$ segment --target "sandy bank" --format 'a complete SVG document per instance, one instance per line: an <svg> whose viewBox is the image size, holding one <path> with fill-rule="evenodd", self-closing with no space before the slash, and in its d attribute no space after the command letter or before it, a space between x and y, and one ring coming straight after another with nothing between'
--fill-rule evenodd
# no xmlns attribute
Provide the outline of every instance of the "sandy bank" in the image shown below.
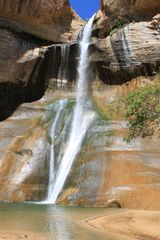
<svg viewBox="0 0 160 240"><path fill-rule="evenodd" d="M0 233L0 240L48 240L45 237L38 234L28 233Z"/></svg>
<svg viewBox="0 0 160 240"><path fill-rule="evenodd" d="M149 211L140 211L128 210L124 210L124 211L117 214L109 215L111 216L96 217L92 219L86 220L85 221L88 225L107 234L108 233L116 235L123 239L134 240L160 240L160 210L159 212Z"/></svg>

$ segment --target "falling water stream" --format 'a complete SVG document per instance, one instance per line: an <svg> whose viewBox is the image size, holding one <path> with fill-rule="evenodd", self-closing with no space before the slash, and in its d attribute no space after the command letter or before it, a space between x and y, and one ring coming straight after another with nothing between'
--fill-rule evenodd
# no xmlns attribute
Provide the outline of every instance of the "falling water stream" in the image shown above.
<svg viewBox="0 0 160 240"><path fill-rule="evenodd" d="M0 203L0 239L7 239L72 240L114 240L126 239L126 235L119 238L119 233L114 236L109 233L104 233L92 226L88 225L88 221L103 216L109 216L115 214L122 213L122 209L68 207L63 207L55 205L58 197L61 192L68 177L75 161L78 157L78 154L87 151L93 155L86 154L81 156L80 167L75 168L78 173L76 176L78 180L77 188L73 189L76 192L68 199L70 204L78 199L80 204L91 206L95 203L100 206L110 203L118 207L119 201L119 196L123 196L122 200L124 204L131 204L135 205L136 198L145 186L153 192L158 189L159 185L157 182L157 168L159 168L159 155L157 142L147 143L147 148L143 146L141 141L135 139L135 143L127 143L123 141L126 126L126 122L119 121L112 121L107 124L103 124L98 118L92 107L90 66L89 57L89 47L94 17L94 15L85 26L81 35L80 46L80 59L78 68L77 91L76 102L70 98L70 100L62 99L50 104L47 99L47 106L49 110L45 113L44 122L48 127L48 122L52 119L49 142L51 139L48 193L45 200L41 205L30 202L26 204L21 204ZM15 143L10 142L10 135L15 134L13 129L20 127L20 137L24 127L32 123L36 129L35 134L39 128L34 114L34 122L31 121L27 122L34 110L30 107L27 113L22 115L22 110L20 110L20 115L14 115L14 121L21 118L23 122L22 127L19 123L11 130L12 125L8 124L8 128L4 129L2 136L6 134L7 138L6 142L9 141L10 149L8 157L12 156L13 164L16 166L15 171L10 171L7 164L7 169L10 175L14 184L10 184L10 179L7 180L7 191L1 193L7 201L7 194L12 194L10 198L23 199L23 191L27 199L30 194L36 199L41 181L39 173L43 166L38 169L38 158L45 159L45 155L41 155L45 145L48 151L49 144L43 145L43 138L39 135L33 135L37 142L37 145L33 152L37 156L26 155L24 150L31 150L29 149L21 149L16 152L14 146L22 147L26 140L28 146L32 148L33 141L27 140L28 134L16 139ZM69 51L69 45L61 46L61 58L57 75L55 74L56 80L62 82L68 77ZM119 168L120 164L122 165L121 169L122 173L127 171L129 166L130 171L133 171L133 183L131 178L127 179L119 176L115 170ZM124 51L128 50L129 65L135 58L127 47L124 34L122 37L122 47ZM43 116L44 111L41 106L46 110L46 105L38 105L37 109L38 123L41 115ZM127 200L125 192L133 195L132 199ZM6 150L6 144L1 137L2 141L1 146ZM40 183L32 183L32 179L40 179ZM55 46L55 62L58 46ZM152 151L148 147L152 143L154 147ZM108 177L108 173L112 171L116 173ZM90 146L87 150L84 148L85 144ZM29 176L31 176L31 181L25 181ZM106 225L106 229L110 219L108 218ZM102 227L105 227L105 222L102 222ZM142 182L138 183L142 175ZM92 138L93 142L87 141ZM21 187L16 189L16 185ZM114 231L114 221L112 231ZM95 152L93 147L96 146ZM37 150L41 147L41 151ZM107 171L103 170L107 167ZM108 190L105 186L109 186ZM84 199L83 203L80 199ZM32 176L31 173L36 174Z"/></svg>
<svg viewBox="0 0 160 240"><path fill-rule="evenodd" d="M53 145L51 146L52 150L51 149L50 168L49 187L47 199L47 203L55 203L59 194L61 191L75 159L80 150L83 140L88 129L93 121L95 117L95 113L92 109L92 101L90 96L91 90L91 86L89 77L88 73L89 67L88 48L90 43L90 39L92 30L92 26L95 14L88 22L84 28L81 41L80 42L80 58L78 70L77 92L76 102L73 115L71 126L70 133L67 145L66 150L63 155L59 165L57 173L53 173L54 171L54 154ZM64 105L63 101L62 104L59 108L51 130L52 140L53 140L55 132L56 125L58 121L61 111ZM54 181L52 180L54 176Z"/></svg>
<svg viewBox="0 0 160 240"><path fill-rule="evenodd" d="M51 132L50 134L52 137L52 141L50 153L50 160L49 177L49 184L48 193L47 197L46 202L52 202L52 194L54 185L55 171L55 160L54 145L54 141L56 136L56 132L57 126L61 117L62 112L67 104L67 100L65 99L63 100L59 100L58 103L58 110L53 123L51 128Z"/></svg>

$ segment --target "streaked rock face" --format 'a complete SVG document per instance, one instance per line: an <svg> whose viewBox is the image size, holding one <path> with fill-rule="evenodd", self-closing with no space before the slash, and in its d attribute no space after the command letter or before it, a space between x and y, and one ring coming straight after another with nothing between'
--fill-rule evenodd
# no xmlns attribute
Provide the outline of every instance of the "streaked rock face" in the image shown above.
<svg viewBox="0 0 160 240"><path fill-rule="evenodd" d="M58 204L70 205L112 207L136 209L160 210L160 204L157 200L160 196L159 186L160 184L160 178L159 174L160 168L160 162L159 160L160 152L158 147L160 142L158 138L148 139L144 140L140 139L136 139L128 144L124 141L124 137L126 134L126 123L120 120L108 122L102 129L101 133L98 134L94 133L94 138L92 141L94 144L87 148L87 146L83 148L79 158L75 163L64 189L58 200Z"/></svg>
<svg viewBox="0 0 160 240"><path fill-rule="evenodd" d="M148 75L150 76L159 71L160 67L160 14L159 16L160 8L159 0L133 1L126 1L122 0L118 1L105 1L101 0L101 10L98 12L93 34L94 39L97 50L93 48L96 52L93 55L93 61L95 61L97 68L97 73L100 79L106 83L111 84L120 84L131 80L135 77Z"/></svg>
<svg viewBox="0 0 160 240"><path fill-rule="evenodd" d="M129 81L135 77L140 76L151 75L160 70L160 37L159 20L157 15L153 20L149 22L145 22L129 23L124 27L118 30L118 29L112 34L105 38L95 38L95 44L97 48L93 54L93 61L95 61L97 68L97 72L101 80L109 84L117 84Z"/></svg>
<svg viewBox="0 0 160 240"><path fill-rule="evenodd" d="M11 1L9 0L0 2L0 82L0 121L11 115L12 113L19 104L23 102L38 100L44 93L48 86L50 79L55 79L61 82L59 68L62 68L63 54L60 44L59 46L51 47L51 43L56 42L74 42L78 34L84 23L71 8L69 2L66 0L62 1L39 1L41 0L33 1L29 0L25 1ZM69 63L65 62L66 65L71 66L70 63L73 64L72 69L72 73L68 73L71 79L75 79L77 50L75 50L68 54ZM65 82L69 79L63 79Z"/></svg>
<svg viewBox="0 0 160 240"><path fill-rule="evenodd" d="M132 0L127 1L123 0L117 0L113 1L111 0L107 1L101 0L101 6L99 12L98 10L97 18L97 22L96 31L99 38L103 38L108 36L113 29L118 28L122 28L123 26L133 22L137 22L150 21L154 18L154 16L160 13L160 8L159 1L157 0L136 0L132 1Z"/></svg>
<svg viewBox="0 0 160 240"><path fill-rule="evenodd" d="M127 143L123 140L127 133L126 123L121 119L111 120L113 121L98 122L92 126L91 130L88 134L80 153L75 162L63 190L58 199L58 203L64 205L94 206L117 207L140 209L149 209L160 210L160 202L156 200L160 197L159 185L160 181L159 173L160 169L159 155L160 156L159 146L160 142L158 138L146 139L136 139L130 143ZM12 202L35 201L44 200L47 193L50 151L49 130L54 118L52 111L46 106L56 99L64 99L69 94L63 95L60 91L54 99L55 92L51 92L40 100L36 102L24 104L19 107L10 118L0 123L0 177L1 181L0 188L0 200ZM139 79L139 83L135 81L125 86L114 87L114 91L112 93L112 87L108 90L96 94L94 100L103 107L115 96L126 94L128 90L132 90L143 85L143 80ZM65 148L66 142L63 146Z"/></svg>
<svg viewBox="0 0 160 240"><path fill-rule="evenodd" d="M124 23L125 24L136 21L136 22L145 21L151 21L151 20L154 16L160 12L160 8L159 1L157 0L127 0L129 1L121 0L114 0L116 1L111 0L105 1L106 0L101 0L101 5L97 17L99 19L97 22L96 31L97 33L99 38L103 38L108 36L110 32L113 28L122 27Z"/></svg>
<svg viewBox="0 0 160 240"><path fill-rule="evenodd" d="M53 62L53 52L41 47L34 43L24 39L6 30L0 30L1 33L0 38L0 49L1 47L0 63L0 120L3 120L12 114L13 112L20 103L34 101L42 97L48 85L47 85L53 71L53 69L45 67L48 64L52 66Z"/></svg>
<svg viewBox="0 0 160 240"><path fill-rule="evenodd" d="M118 118L111 121L99 122L93 126L88 134L84 144L78 157L74 164L63 190L62 194L59 196L58 203L66 205L92 206L111 207L118 207L136 209L141 209L160 210L160 204L157 200L160 196L159 186L160 182L160 178L159 174L160 170L160 159L159 161L160 151L159 149L160 139L157 137L143 139L139 137L128 143L123 139L127 136L127 123L119 117ZM95 93L94 100L103 110L107 109L107 103L114 101L112 100L118 96L123 96L129 92L138 88L144 85L143 78L130 82L130 85L112 86L107 90L103 89L100 93Z"/></svg>
<svg viewBox="0 0 160 240"><path fill-rule="evenodd" d="M29 102L37 100L43 96L46 89L51 86L56 89L64 88L71 88L70 83L76 79L76 72L78 56L78 47L75 43L71 44L58 44L47 46L43 46L44 42L36 39L36 38L29 39L26 35L22 37L19 35L3 29L4 30L0 30L0 101L0 121L5 119L12 114L19 104L26 102Z"/></svg>
<svg viewBox="0 0 160 240"><path fill-rule="evenodd" d="M71 82L75 80L76 68L78 57L76 43L63 45L59 44L51 45L48 41L60 42L64 43L75 40L77 33L82 27L83 22L79 19L70 7L68 1L24 1L2 0L0 6L0 121L0 201L22 201L43 199L46 194L48 179L48 170L50 146L47 136L47 130L49 126L43 123L43 116L47 113L46 106L49 100L25 104L16 109L22 102L31 102L41 98L48 87L56 82L58 88L63 89L67 79ZM113 206L129 208L160 210L160 204L157 200L160 196L159 185L160 181L159 174L160 167L159 162L159 139L155 138L143 140L137 139L129 145L122 140L127 130L123 121L113 121L107 123L106 127L101 129L102 135L94 134L91 147L86 144L80 153L62 193L59 198L59 203L64 204L94 206ZM102 11L98 12L93 35L93 43L90 49L92 61L99 79L106 83L113 84L119 84L129 81L137 76L154 74L160 68L160 31L159 0L155 1L126 1L106 1L101 6ZM110 34L111 30L117 26L119 20L123 20L123 26L114 33ZM104 103L107 93L103 93L101 97Z"/></svg>
<svg viewBox="0 0 160 240"><path fill-rule="evenodd" d="M128 17L132 18L132 17L141 19L145 18L148 19L153 17L156 13L160 11L160 7L159 2L158 0L127 0L129 1L121 0L101 0L101 10L103 11L108 15L112 16L113 14L116 18L117 16L124 17Z"/></svg>
<svg viewBox="0 0 160 240"><path fill-rule="evenodd" d="M147 139L143 141L142 139L137 139L129 144L124 143L123 136L125 131L124 126L121 122L117 122L117 129L113 129L113 135L110 139L112 142L111 146L108 149L104 147L104 155L103 168L104 170L102 180L102 184L96 199L96 205L114 206L119 206L123 208L140 209L160 210L160 205L156 199L160 197L159 188L160 179L159 175L160 165L159 159L160 153L157 143L158 145L160 143L159 139Z"/></svg>
<svg viewBox="0 0 160 240"><path fill-rule="evenodd" d="M51 77L52 78L63 80L72 81L76 79L75 72L72 77L71 69L72 67L72 72L76 71L78 56L78 47L76 43L60 44L54 44L47 46L43 46L43 42L35 42L38 40L33 38L32 40L22 37L11 32L6 30L0 30L0 44L1 48L0 63L0 83L6 83L8 82L27 87L30 84L37 84L37 88L39 83L38 76L39 72L43 70L43 81L46 88Z"/></svg>
<svg viewBox="0 0 160 240"><path fill-rule="evenodd" d="M44 55L45 51L45 50L38 48L37 44L35 44L30 41L25 40L6 30L0 30L0 44L1 48L0 63L0 82L9 82L17 83L21 82L21 84L27 85L31 76L31 74L36 64L36 60ZM24 62L27 65L25 69L22 66Z"/></svg>
<svg viewBox="0 0 160 240"><path fill-rule="evenodd" d="M46 111L45 107L41 103L37 103L31 104L22 105L10 118L0 123L0 191L0 201L8 202L22 202L28 200L33 200L37 201L44 198L47 190L46 186L48 181L48 166L49 144L47 138L47 129L45 129L43 124L42 117Z"/></svg>
<svg viewBox="0 0 160 240"><path fill-rule="evenodd" d="M2 0L0 3L0 27L8 27L12 29L17 32L26 32L45 40L56 42L63 42L74 41L76 38L78 33L83 26L83 22L76 14L71 8L68 0L59 0L61 1L53 0L44 1L38 0L24 0L19 1L17 0Z"/></svg>

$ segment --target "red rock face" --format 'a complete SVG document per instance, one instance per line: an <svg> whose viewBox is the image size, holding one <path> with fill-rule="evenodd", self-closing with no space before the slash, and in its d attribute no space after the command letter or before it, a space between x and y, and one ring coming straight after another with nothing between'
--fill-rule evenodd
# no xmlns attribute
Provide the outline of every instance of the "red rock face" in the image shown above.
<svg viewBox="0 0 160 240"><path fill-rule="evenodd" d="M138 76L151 75L155 72L158 72L160 67L160 54L159 50L160 46L160 30L159 26L160 22L160 5L158 0L137 1L113 0L105 1L101 0L101 11L98 12L97 17L97 21L95 25L95 31L94 33L97 51L93 58L97 65L97 72L101 80L109 84L120 84L129 81Z"/></svg>
<svg viewBox="0 0 160 240"><path fill-rule="evenodd" d="M58 0L50 0L46 1L42 0L33 0L35 1L29 0L14 0L16 1L8 0L2 0L0 3L0 23L3 27L4 23L10 26L14 29L21 31L27 32L36 36L43 39L52 41L57 42L65 42L75 40L77 34L82 27L83 22L76 14L71 8L69 2L65 0L56 1Z"/></svg>
<svg viewBox="0 0 160 240"><path fill-rule="evenodd" d="M59 16L63 16L64 10L65 9L66 10L66 14L70 13L70 7L68 3L68 1L62 0L64 1L59 1L57 5L57 1L47 1L41 0L43 1L37 0L33 1L29 0L17 0L13 1L9 0L6 1L2 0L0 4L1 14L2 12L5 16L7 14L13 16L17 15L22 17L25 18L25 17L29 18L29 17L32 19L37 19L37 21L44 22L44 19L47 19L51 21L51 17L55 11L55 19ZM3 9L3 13L2 11Z"/></svg>
<svg viewBox="0 0 160 240"><path fill-rule="evenodd" d="M105 34L108 35L111 30L118 25L122 25L124 23L129 23L135 21L137 22L144 21L152 20L153 17L160 12L160 5L159 0L127 0L129 1L123 0L111 0L105 1L107 0L101 0L100 10L98 16L97 14L97 18L100 18L99 22L101 31L105 31Z"/></svg>
<svg viewBox="0 0 160 240"><path fill-rule="evenodd" d="M104 34L102 37L98 37L95 41L97 49L94 51L96 52L93 56L93 61L95 61L97 66L97 74L101 80L108 84L120 84L132 80L134 77L139 76L152 75L153 73L158 71L160 64L160 51L159 53L160 45L160 35L158 31L158 20L154 19L156 20L151 21L132 23L127 24L126 26L119 29L115 28L111 34L105 38ZM103 30L105 34L105 30L103 29Z"/></svg>
<svg viewBox="0 0 160 240"><path fill-rule="evenodd" d="M0 0L0 88L2 95L0 101L0 109L7 109L7 114L3 118L10 116L20 103L27 101L34 101L43 96L49 81L53 76L51 66L54 66L54 46L42 47L43 43L22 37L22 31L43 39L62 43L75 40L77 34L82 27L83 23L72 10L67 0L42 1L38 0ZM84 152L71 174L68 186L60 197L59 202L66 204L104 206L120 206L128 208L160 209L160 203L156 200L160 198L159 183L159 140L155 139L138 142L139 146L129 149L127 144L122 141L125 130L121 128L121 122L115 123L111 123L114 132L112 136L108 136L102 149L89 149L88 153ZM151 19L153 15L159 11L159 1L128 1L128 5L124 0L101 1L101 10L97 16L96 35L93 46L92 59L96 66L97 74L101 80L108 84L120 84L130 80L138 74L150 74L160 66L160 40L159 27L160 19L159 15ZM45 112L45 103L34 105L30 104L21 106L8 120L0 122L0 201L21 201L42 199L45 194L48 179L47 164L49 160L48 154L50 147L47 137L47 133L42 123L41 119ZM73 53L77 50L75 45L70 52L71 56L69 64L72 68L77 56ZM110 31L118 25L119 17L127 23L111 35ZM56 60L56 66L61 57L58 52ZM108 93L101 96L103 104ZM9 108L15 100L15 105L13 109Z"/></svg>
<svg viewBox="0 0 160 240"><path fill-rule="evenodd" d="M141 15L141 17L150 18L154 16L159 10L160 12L160 5L159 0L127 0L129 1L123 0L111 0L105 1L107 0L101 0L101 10L107 14L107 15L126 16L130 16L132 15L136 17L137 15L137 17Z"/></svg>
<svg viewBox="0 0 160 240"><path fill-rule="evenodd" d="M45 110L42 105L38 103L35 110L33 104L25 105L21 106L15 113L12 117L7 120L0 123L0 137L1 141L0 150L0 201L21 202L27 200L38 200L45 197L46 185L48 180L47 171L47 155L49 151L50 146L46 138L46 132L41 123L40 118L45 114Z"/></svg>

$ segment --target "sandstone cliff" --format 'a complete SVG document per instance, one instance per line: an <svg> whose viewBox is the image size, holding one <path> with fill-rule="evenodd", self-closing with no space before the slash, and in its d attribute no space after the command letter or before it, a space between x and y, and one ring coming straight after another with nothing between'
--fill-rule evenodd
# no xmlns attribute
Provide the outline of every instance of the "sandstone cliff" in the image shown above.
<svg viewBox="0 0 160 240"><path fill-rule="evenodd" d="M38 45L19 37L12 33L6 30L0 30L1 35L0 36L1 55L0 56L0 113L0 120L3 120L12 114L12 113L20 103L29 101L33 101L43 96L45 89L46 89L48 80L52 72L52 68L45 68L47 63L52 65L52 51L48 51L44 49L38 47ZM45 58L43 57L45 53ZM43 72L43 67L45 69Z"/></svg>
<svg viewBox="0 0 160 240"><path fill-rule="evenodd" d="M100 23L102 24L100 28L101 28L102 32L105 32L105 34L108 34L112 28L116 26L121 23L126 23L134 21L138 22L146 20L147 21L152 19L156 14L160 12L160 5L158 0L108 0L101 0L99 15L101 15Z"/></svg>
<svg viewBox="0 0 160 240"><path fill-rule="evenodd" d="M0 4L0 119L0 177L1 181L0 190L0 201L19 201L44 199L48 182L48 168L50 145L48 133L52 122L44 123L44 117L49 111L53 114L52 110L47 108L50 102L54 102L55 91L52 92L52 100L46 94L40 102L24 104L18 107L22 102L31 102L41 98L50 86L60 90L55 98L60 99L59 92L69 86L75 81L78 56L78 45L75 41L77 34L83 23L72 10L67 1L24 1L2 0ZM160 210L160 204L156 201L159 197L159 141L156 137L152 141L139 139L131 144L124 143L123 139L126 127L122 121L108 123L112 134L107 136L108 132L103 131L101 140L97 142L96 133L92 138L93 145L90 149L86 143L74 168L59 199L60 203L73 205L115 206L122 207L153 209ZM132 1L116 0L101 1L101 7L94 24L93 43L90 47L91 58L97 77L107 84L121 84L130 80L131 88L138 83L131 81L134 77L148 75L152 76L160 70L160 31L159 0ZM110 90L99 94L100 101L104 103L107 97L112 98ZM116 95L119 89L116 87Z"/></svg>
<svg viewBox="0 0 160 240"><path fill-rule="evenodd" d="M160 11L160 5L158 0L150 1L125 1L101 1L101 11L98 12L93 36L96 47L95 52L93 55L93 59L96 63L97 69L97 73L102 81L111 84L119 84L130 80L137 76L152 75L159 71L160 67L160 15L158 14Z"/></svg>
<svg viewBox="0 0 160 240"><path fill-rule="evenodd" d="M36 100L42 96L47 88L49 82L63 82L72 83L76 77L76 67L78 56L78 47L76 43L68 43L64 45L56 44L54 47L48 40L56 42L70 41L74 41L78 31L82 28L83 22L74 12L67 1L61 1L58 3L54 1L38 1L34 2L28 1L11 1L7 0L0 3L0 30L1 34L0 41L1 46L0 65L0 70L1 96L1 120L10 115L21 102ZM152 1L148 0L148 5L144 4L144 1L127 1L127 5L124 1L101 1L101 8L97 15L94 27L93 36L93 43L91 47L91 56L98 78L104 82L110 84L118 84L126 82L138 76L152 75L159 71L160 65L160 21L158 0ZM15 101L10 101L5 93L7 90L12 99L16 94ZM73 24L77 28L72 28ZM150 5L150 11L147 10Z"/></svg>
<svg viewBox="0 0 160 240"><path fill-rule="evenodd" d="M59 0L61 1L53 0L49 0L45 1L37 0L31 1L33 0L2 0L0 3L0 27L9 28L17 32L26 32L43 39L54 42L66 42L75 40L79 31L83 27L83 22L71 8L68 0Z"/></svg>
<svg viewBox="0 0 160 240"><path fill-rule="evenodd" d="M46 194L46 189L48 178L47 174L49 154L50 145L47 139L47 132L43 124L42 118L46 111L43 101L38 103L22 105L19 109L17 109L13 115L5 121L0 122L0 137L1 141L0 146L0 201L7 202L22 201L31 200L33 199L37 201L44 198Z"/></svg>
<svg viewBox="0 0 160 240"><path fill-rule="evenodd" d="M75 14L67 0L57 2L53 0L49 1L12 1L8 0L0 2L0 120L3 120L11 115L18 105L23 102L34 101L42 97L48 86L49 80L54 78L56 79L61 77L59 72L63 69L64 62L62 58L66 58L63 54L63 47L60 45L50 46L54 42L63 42L74 41L83 25L83 21ZM68 56L69 62L64 64L71 67L67 71L71 80L75 79L76 63L76 56L77 52L73 43L71 49L75 49L74 51L68 51Z"/></svg>
<svg viewBox="0 0 160 240"><path fill-rule="evenodd" d="M93 54L93 59L96 63L97 69L97 73L100 79L105 82L109 84L118 84L126 82L138 76L154 75L160 68L160 33L157 28L159 20L154 19L154 20L147 22L130 23L120 29L116 29L116 32L105 38L95 38L95 42L96 46L95 51Z"/></svg>
<svg viewBox="0 0 160 240"><path fill-rule="evenodd" d="M101 0L101 4L100 8L106 16L112 17L116 19L117 17L126 18L135 19L139 20L152 18L156 13L160 11L160 5L158 0L114 0Z"/></svg>

